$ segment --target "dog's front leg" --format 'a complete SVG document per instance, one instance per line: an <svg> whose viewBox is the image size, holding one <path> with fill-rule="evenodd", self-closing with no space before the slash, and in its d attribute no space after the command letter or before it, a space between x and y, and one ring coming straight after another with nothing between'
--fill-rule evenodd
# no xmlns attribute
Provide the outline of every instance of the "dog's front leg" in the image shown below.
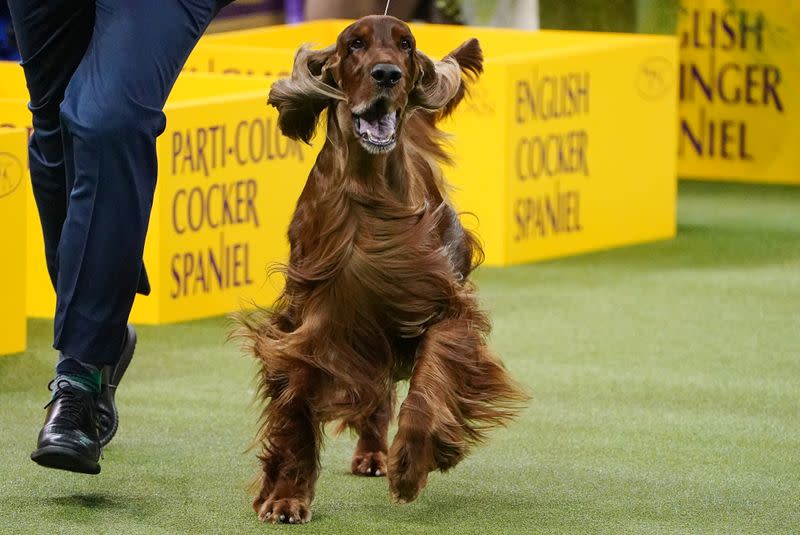
<svg viewBox="0 0 800 535"><path fill-rule="evenodd" d="M481 442L490 428L504 425L524 404L529 398L510 377L500 362L487 348L483 334L489 330L481 315L473 310L472 314L445 320L430 327L423 337L418 347L408 395L401 408L399 415L398 430L389 453L389 480L392 497L399 502L413 501L427 482L427 474L433 470L447 471L464 458L471 445Z"/></svg>
<svg viewBox="0 0 800 535"><path fill-rule="evenodd" d="M312 412L301 393L289 386L272 399L266 409L263 442L263 452L259 455L263 470L259 492L252 505L261 520L273 523L306 523L312 518L310 506L314 496L314 489L318 473L318 464L320 425L313 419Z"/></svg>
<svg viewBox="0 0 800 535"><path fill-rule="evenodd" d="M426 484L429 472L437 469L446 470L459 462L463 457L468 447L460 416L453 413L455 407L454 398L458 396L460 375L464 372L457 367L458 361L466 355L479 351L480 342L464 321L448 320L429 328L419 346L407 396L399 411L398 430L389 453L389 480L392 499L400 504L415 500Z"/></svg>

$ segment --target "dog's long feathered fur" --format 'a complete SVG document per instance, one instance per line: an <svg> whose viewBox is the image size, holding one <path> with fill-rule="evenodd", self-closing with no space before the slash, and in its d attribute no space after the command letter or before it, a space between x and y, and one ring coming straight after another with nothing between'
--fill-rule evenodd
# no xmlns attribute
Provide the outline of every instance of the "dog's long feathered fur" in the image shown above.
<svg viewBox="0 0 800 535"><path fill-rule="evenodd" d="M469 275L483 257L478 239L462 227L455 212L446 201L440 163L449 161L435 122L453 111L466 92L466 83L483 71L479 44L472 39L438 63L416 51L419 73L402 119L400 138L380 170L364 169L364 158L347 137L336 105L347 97L337 86L335 48L313 51L304 47L298 52L292 78L274 83L269 102L280 110L280 126L285 134L308 142L322 110L327 109L327 140L309 176L289 230L290 260L285 269L286 287L270 312L242 315L239 333L262 364L259 393L265 404L260 440L264 470L256 510L283 492L306 497L305 508L312 498L324 422L338 419L363 434L386 432L375 428L373 414L392 411L395 380L411 377L410 392L401 409L398 435L389 454L389 475L394 497L401 501L415 498L430 470L452 468L491 427L507 423L526 398L485 343L491 324L479 307Z"/></svg>

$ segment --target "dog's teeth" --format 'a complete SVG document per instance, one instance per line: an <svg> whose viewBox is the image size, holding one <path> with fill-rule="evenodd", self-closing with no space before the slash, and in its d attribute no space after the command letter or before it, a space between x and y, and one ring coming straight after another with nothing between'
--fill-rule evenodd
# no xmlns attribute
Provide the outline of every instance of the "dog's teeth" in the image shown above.
<svg viewBox="0 0 800 535"><path fill-rule="evenodd" d="M379 469L375 471L375 475L378 476L382 475L381 474L381 472Z"/></svg>
<svg viewBox="0 0 800 535"><path fill-rule="evenodd" d="M280 517L279 517L282 522L285 521L285 517L286 518L284 514L281 514Z"/></svg>
<svg viewBox="0 0 800 535"><path fill-rule="evenodd" d="M367 471L366 469L367 474L371 474L372 472L372 468L370 467L371 468L367 468Z"/></svg>

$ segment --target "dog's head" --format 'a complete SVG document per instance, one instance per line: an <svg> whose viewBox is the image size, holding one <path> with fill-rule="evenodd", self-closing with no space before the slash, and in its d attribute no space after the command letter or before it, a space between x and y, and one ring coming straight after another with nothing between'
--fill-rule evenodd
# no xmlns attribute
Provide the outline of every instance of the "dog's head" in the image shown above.
<svg viewBox="0 0 800 535"><path fill-rule="evenodd" d="M409 26L399 19L387 16L367 16L348 26L339 36L335 45L319 51L302 48L298 52L291 77L274 83L268 101L280 111L279 125L285 135L308 142L314 133L319 116L324 109L333 105L339 129L371 154L388 153L395 147L407 115L417 108L449 114L463 97L465 89L462 73L476 77L482 70L482 54L477 39L469 40L437 63L416 49L416 42Z"/></svg>

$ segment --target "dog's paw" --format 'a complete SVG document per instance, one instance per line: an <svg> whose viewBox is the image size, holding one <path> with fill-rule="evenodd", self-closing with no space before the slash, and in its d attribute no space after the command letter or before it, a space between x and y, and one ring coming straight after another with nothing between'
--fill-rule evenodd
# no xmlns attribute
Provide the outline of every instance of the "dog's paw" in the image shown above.
<svg viewBox="0 0 800 535"><path fill-rule="evenodd" d="M429 460L430 444L425 442L410 442L398 431L389 453L388 473L389 487L391 499L396 503L402 504L414 501L427 484L428 472L434 469L433 462Z"/></svg>
<svg viewBox="0 0 800 535"><path fill-rule="evenodd" d="M257 509L258 518L262 521L274 524L278 523L295 524L303 524L311 521L311 510L307 501L293 498L280 499L278 498L269 498L261 502ZM254 509L259 501L258 498L254 504Z"/></svg>
<svg viewBox="0 0 800 535"><path fill-rule="evenodd" d="M387 472L386 454L382 452L372 452L360 453L358 452L354 454L351 466L351 472L356 475L372 477L379 476L385 476Z"/></svg>
<svg viewBox="0 0 800 535"><path fill-rule="evenodd" d="M393 502L399 504L405 504L414 501L425 487L427 483L427 473L415 475L409 473L395 474L389 473L389 485L390 495Z"/></svg>

